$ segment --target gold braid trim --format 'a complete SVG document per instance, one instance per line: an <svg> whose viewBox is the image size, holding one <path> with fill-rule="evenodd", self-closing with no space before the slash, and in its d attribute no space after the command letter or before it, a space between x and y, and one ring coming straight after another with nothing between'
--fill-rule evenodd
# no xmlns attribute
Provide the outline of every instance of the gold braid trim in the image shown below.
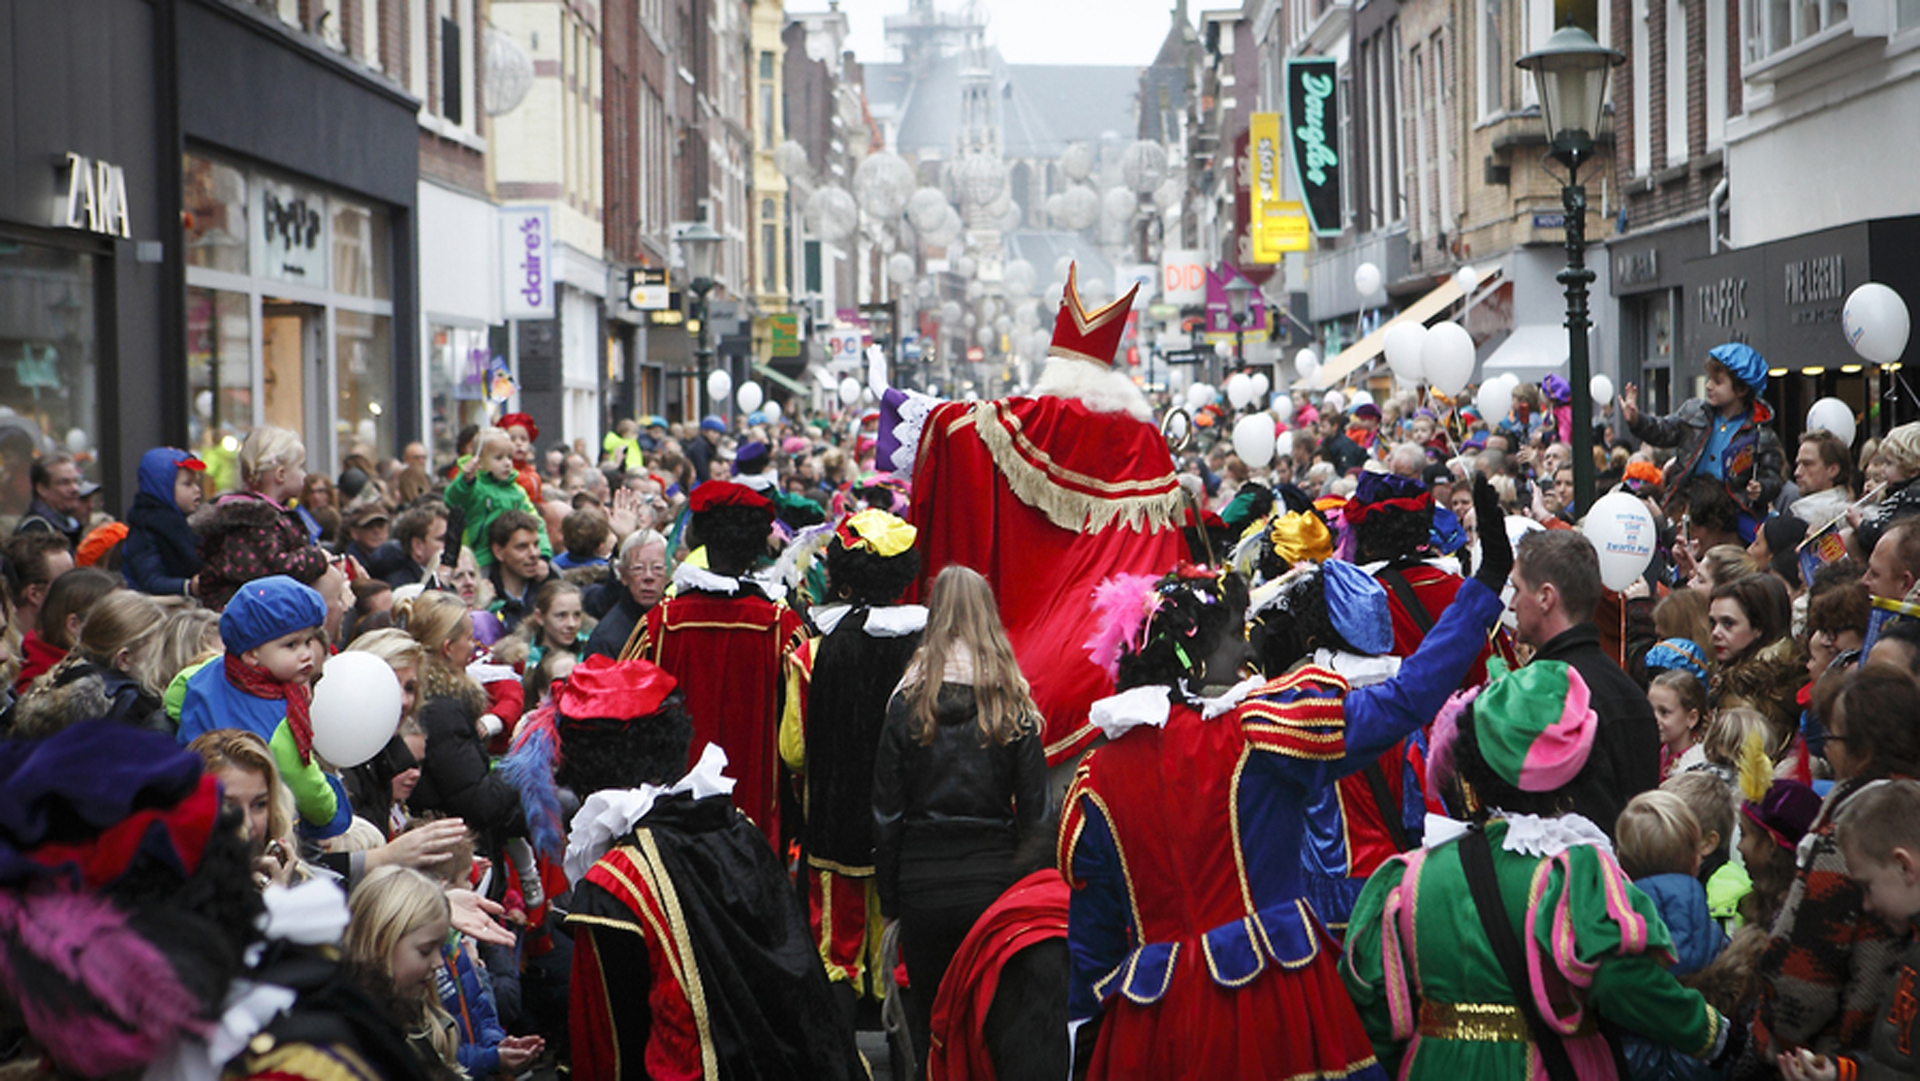
<svg viewBox="0 0 1920 1081"><path fill-rule="evenodd" d="M1098 497L1062 488L1054 483L1045 472L1021 455L1015 446L1015 436L995 411L995 402L982 402L975 407L975 430L993 462L1018 500L1040 511L1055 527L1074 532L1099 532L1118 520L1135 532L1154 532L1177 527L1185 492L1176 484L1171 491L1151 495Z"/></svg>

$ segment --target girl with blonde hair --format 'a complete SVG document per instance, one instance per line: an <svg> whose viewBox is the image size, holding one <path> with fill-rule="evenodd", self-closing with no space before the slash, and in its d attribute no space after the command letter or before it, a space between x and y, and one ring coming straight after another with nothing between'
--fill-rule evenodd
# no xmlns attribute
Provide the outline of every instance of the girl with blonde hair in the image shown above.
<svg viewBox="0 0 1920 1081"><path fill-rule="evenodd" d="M15 734L26 737L43 736L80 720L101 717L130 725L164 732L173 730L160 697L166 686L158 670L159 640L166 613L152 597L128 589L113 590L93 605L70 654L37 682L16 709Z"/></svg>
<svg viewBox="0 0 1920 1081"><path fill-rule="evenodd" d="M225 652L218 630L219 616L208 609L195 607L169 612L160 630L156 659L156 675L170 685L175 677L198 662L212 658Z"/></svg>
<svg viewBox="0 0 1920 1081"><path fill-rule="evenodd" d="M451 930L451 910L442 887L422 872L404 867L384 867L372 872L354 889L349 899L350 918L344 944L349 971L365 991L387 1006L394 1021L401 1025L421 1062L433 1076L459 1077L457 1023L440 1005L434 977L441 964L441 948Z"/></svg>
<svg viewBox="0 0 1920 1081"><path fill-rule="evenodd" d="M192 516L192 526L200 538L204 565L200 578L200 595L214 610L221 610L241 584L263 576L284 574L316 589L333 604L342 607L339 595L345 584L345 574L332 565L326 553L316 545L317 531L289 505L304 493L306 451L297 434L282 428L263 426L249 433L239 452L243 489L220 497Z"/></svg>
<svg viewBox="0 0 1920 1081"><path fill-rule="evenodd" d="M295 876L306 877L298 859L293 823L296 814L292 794L281 782L279 772L266 742L253 733L237 729L214 729L196 738L187 747L201 756L207 772L220 782L223 804L241 814L254 863L255 884L262 888L271 883L288 884Z"/></svg>
<svg viewBox="0 0 1920 1081"><path fill-rule="evenodd" d="M1039 715L1006 636L990 586L976 571L954 564L934 578L923 638L888 706L876 756L873 798L876 885L883 917L897 917L911 986L907 993L909 1027L920 1059L925 1060L934 998L956 950L981 913L1015 880L1014 853L1043 817L1048 801L1046 760L1041 746Z"/></svg>

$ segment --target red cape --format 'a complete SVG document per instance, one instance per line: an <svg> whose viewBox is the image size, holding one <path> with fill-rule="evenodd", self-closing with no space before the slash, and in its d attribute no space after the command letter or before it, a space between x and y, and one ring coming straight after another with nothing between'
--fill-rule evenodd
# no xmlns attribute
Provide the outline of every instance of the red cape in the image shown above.
<svg viewBox="0 0 1920 1081"><path fill-rule="evenodd" d="M1070 889L1057 870L1045 867L1014 884L978 919L953 958L933 1007L928 1068L928 1081L995 1081L997 1076L982 1032L1005 965L1020 951L1051 939L1064 939L1067 932Z"/></svg>
<svg viewBox="0 0 1920 1081"><path fill-rule="evenodd" d="M1116 573L1161 574L1174 568L1186 550L1179 528L1185 510L1171 455L1157 428L1123 413L1096 413L1077 400L1047 397L943 403L926 419L916 458L912 507L922 558L923 589L942 568L957 563L976 569L992 583L1013 648L1045 720L1044 745L1050 766L1085 748L1097 732L1086 720L1090 703L1112 692L1112 680L1089 660L1085 645L1096 629L1091 600L1095 585Z"/></svg>

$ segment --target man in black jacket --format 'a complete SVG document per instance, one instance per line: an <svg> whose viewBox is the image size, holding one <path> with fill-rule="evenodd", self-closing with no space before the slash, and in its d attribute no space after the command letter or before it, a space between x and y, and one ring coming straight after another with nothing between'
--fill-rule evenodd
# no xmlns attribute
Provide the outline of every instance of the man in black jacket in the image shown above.
<svg viewBox="0 0 1920 1081"><path fill-rule="evenodd" d="M588 641L582 657L604 656L614 660L619 657L632 633L649 610L660 602L669 580L670 567L666 539L654 529L642 529L628 536L620 546L617 565L620 583L617 601L600 620Z"/></svg>
<svg viewBox="0 0 1920 1081"><path fill-rule="evenodd" d="M1591 691L1591 706L1598 717L1594 750L1585 769L1566 790L1575 810L1611 835L1620 810L1635 795L1658 786L1660 747L1658 728L1647 695L1601 647L1599 629L1590 621L1602 589L1597 555L1590 541L1573 530L1545 530L1527 534L1518 544L1512 577L1515 593L1513 604L1520 641L1535 648L1533 660L1562 660L1580 672Z"/></svg>

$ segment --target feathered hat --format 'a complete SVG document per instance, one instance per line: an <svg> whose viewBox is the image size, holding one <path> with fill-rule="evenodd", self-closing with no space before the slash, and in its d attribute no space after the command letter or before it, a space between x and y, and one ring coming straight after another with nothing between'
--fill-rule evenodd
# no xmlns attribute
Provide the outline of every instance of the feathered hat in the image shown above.
<svg viewBox="0 0 1920 1081"><path fill-rule="evenodd" d="M1126 327L1127 316L1139 287L1138 281L1124 296L1089 313L1085 308L1077 291L1075 264L1070 264L1060 306L1047 355L1093 363L1104 369L1111 369Z"/></svg>

